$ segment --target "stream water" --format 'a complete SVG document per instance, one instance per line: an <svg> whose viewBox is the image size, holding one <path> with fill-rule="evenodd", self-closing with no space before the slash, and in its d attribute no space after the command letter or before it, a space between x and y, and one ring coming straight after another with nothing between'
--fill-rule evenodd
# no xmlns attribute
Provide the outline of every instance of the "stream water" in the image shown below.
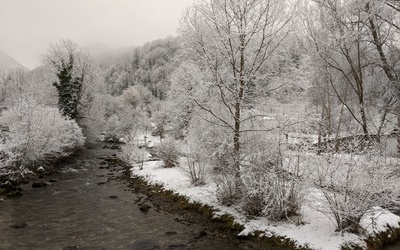
<svg viewBox="0 0 400 250"><path fill-rule="evenodd" d="M29 184L23 186L23 195L18 198L11 198L1 197L0 202L0 249L95 249L220 249L255 249L251 244L238 240L232 240L228 237L214 233L202 223L184 223L184 218L178 215L152 209L152 204L148 204L148 211L140 208L139 200L143 197L140 193L132 192L124 181L115 177L122 175L123 170L121 166L108 166L105 160L115 154L115 150L97 147L93 149L87 149L70 159L68 163L60 165L60 172L47 176L39 180L50 184L43 188L34 188Z"/></svg>
<svg viewBox="0 0 400 250"><path fill-rule="evenodd" d="M396 243L395 245L388 246L383 249L385 250L400 250L400 243Z"/></svg>
<svg viewBox="0 0 400 250"><path fill-rule="evenodd" d="M110 164L109 160L115 159L116 150L99 145L92 149L86 149L59 165L60 171L37 181L47 183L47 187L33 188L31 183L23 186L23 196L16 198L0 197L0 250L16 250L57 249L64 250L83 249L87 250L116 249L150 250L163 249L196 249L205 250L268 249L281 250L285 249L259 245L255 242L236 239L233 234L224 233L224 229L219 229L210 222L198 220L194 222L186 219L185 214L170 212L158 208L147 199L145 194L131 190L125 178L120 178L123 174L123 167L116 164ZM396 245L386 247L385 250L395 250L400 249L400 242Z"/></svg>

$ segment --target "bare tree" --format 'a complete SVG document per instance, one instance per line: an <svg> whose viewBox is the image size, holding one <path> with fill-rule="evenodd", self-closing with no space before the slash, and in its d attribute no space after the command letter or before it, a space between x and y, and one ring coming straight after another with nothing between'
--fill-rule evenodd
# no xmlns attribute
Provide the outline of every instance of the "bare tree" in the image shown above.
<svg viewBox="0 0 400 250"><path fill-rule="evenodd" d="M236 180L240 180L241 135L249 130L243 128L243 124L250 121L255 116L243 111L247 104L251 103L253 98L265 96L268 91L269 77L273 74L268 69L269 64L291 31L293 18L295 14L289 1L272 0L201 0L187 10L181 21L180 30L183 40L183 47L186 52L186 59L195 64L209 77L202 87L206 88L201 98L195 98L194 102L206 113L203 117L214 125L226 127L232 132L234 165ZM257 90L257 85L264 87Z"/></svg>
<svg viewBox="0 0 400 250"><path fill-rule="evenodd" d="M363 22L361 10L353 8L354 4L348 3L342 3L336 0L317 0L315 2L320 12L319 20L322 28L318 32L312 31L310 32L316 51L323 62L331 69L337 72L337 78L335 82L331 82L331 86L338 99L346 108L353 118L361 127L364 135L368 136L369 132L366 113L365 92L365 70L370 64L369 60L365 56L370 48L364 45L366 27ZM346 98L349 93L356 98Z"/></svg>
<svg viewBox="0 0 400 250"><path fill-rule="evenodd" d="M384 104L382 112L381 121L378 131L378 135L380 135L389 112L394 113L397 117L397 123L398 131L400 128L400 107L399 103L400 95L400 75L398 69L400 66L400 49L397 43L397 34L400 28L397 22L399 22L400 6L398 1L383 0L381 1L367 1L363 7L364 10L368 15L366 23L369 29L371 42L376 49L377 59L377 64L383 71L386 76L389 83L387 94L384 95ZM400 135L398 135L398 151L400 154Z"/></svg>

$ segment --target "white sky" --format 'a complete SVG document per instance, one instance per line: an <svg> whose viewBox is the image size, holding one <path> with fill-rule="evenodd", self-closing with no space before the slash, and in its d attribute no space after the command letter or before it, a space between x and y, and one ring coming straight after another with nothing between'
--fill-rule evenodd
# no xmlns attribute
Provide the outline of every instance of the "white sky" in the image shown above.
<svg viewBox="0 0 400 250"><path fill-rule="evenodd" d="M137 45L138 46L153 40L177 35L178 21L184 9L192 4L195 0L0 0L0 49L7 53L25 66L31 69L40 64L40 55L44 53L51 43L57 42L61 39L70 39L83 46L99 42L115 49Z"/></svg>

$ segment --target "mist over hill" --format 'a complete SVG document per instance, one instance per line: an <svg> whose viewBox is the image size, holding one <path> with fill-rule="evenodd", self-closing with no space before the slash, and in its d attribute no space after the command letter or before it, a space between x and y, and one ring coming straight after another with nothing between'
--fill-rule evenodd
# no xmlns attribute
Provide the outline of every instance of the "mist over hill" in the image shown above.
<svg viewBox="0 0 400 250"><path fill-rule="evenodd" d="M20 63L5 52L0 49L0 72L7 72L11 70L18 69L28 70L27 68Z"/></svg>

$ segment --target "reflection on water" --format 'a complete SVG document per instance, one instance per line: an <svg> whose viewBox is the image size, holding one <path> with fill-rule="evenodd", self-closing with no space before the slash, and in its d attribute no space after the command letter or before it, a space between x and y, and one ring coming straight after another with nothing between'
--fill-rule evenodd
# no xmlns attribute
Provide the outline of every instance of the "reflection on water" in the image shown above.
<svg viewBox="0 0 400 250"><path fill-rule="evenodd" d="M219 249L237 249L237 246L227 240L195 242L194 237L199 231L204 230L201 225L192 225L179 223L176 215L165 214L151 209L146 213L141 212L136 201L140 195L130 192L123 183L116 181L107 182L108 178L121 174L121 168L107 169L100 169L104 164L103 160L99 158L105 154L116 153L109 150L99 150L87 150L84 155L76 156L75 162L63 167L62 171L44 179L50 185L44 188L32 188L30 184L23 186L23 196L19 198L4 198L0 203L0 249L162 249L215 249L217 244ZM50 179L57 181L49 183Z"/></svg>

